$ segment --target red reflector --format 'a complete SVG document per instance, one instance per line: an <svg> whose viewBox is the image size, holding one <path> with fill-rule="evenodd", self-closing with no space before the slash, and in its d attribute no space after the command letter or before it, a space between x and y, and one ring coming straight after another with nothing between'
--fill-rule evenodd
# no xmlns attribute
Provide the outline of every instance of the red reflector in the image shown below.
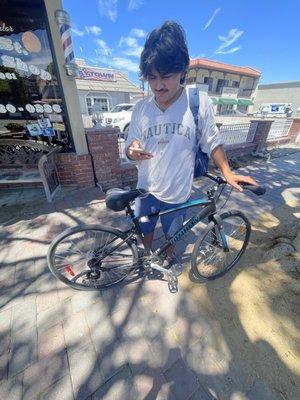
<svg viewBox="0 0 300 400"><path fill-rule="evenodd" d="M75 276L75 274L72 267L69 265L64 268L65 272L71 275L71 276Z"/></svg>

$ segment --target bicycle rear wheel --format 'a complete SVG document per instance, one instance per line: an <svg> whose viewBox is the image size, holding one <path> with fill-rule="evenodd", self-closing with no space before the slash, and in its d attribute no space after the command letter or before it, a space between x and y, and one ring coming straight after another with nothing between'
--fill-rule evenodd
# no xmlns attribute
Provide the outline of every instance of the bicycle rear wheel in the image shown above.
<svg viewBox="0 0 300 400"><path fill-rule="evenodd" d="M95 290L108 288L120 282L130 275L134 270L137 263L138 253L136 245L130 242L126 242L124 234L119 230L109 227L92 225L68 229L54 239L49 248L47 256L48 266L53 275L67 285L80 290Z"/></svg>
<svg viewBox="0 0 300 400"><path fill-rule="evenodd" d="M223 275L231 269L237 263L244 252L249 242L251 231L251 225L247 218L239 211L232 211L220 215L223 227L220 231L217 224L212 221L209 223L204 232L195 243L192 255L191 262L192 271L197 278L214 279ZM227 243L228 251L224 247L221 235Z"/></svg>

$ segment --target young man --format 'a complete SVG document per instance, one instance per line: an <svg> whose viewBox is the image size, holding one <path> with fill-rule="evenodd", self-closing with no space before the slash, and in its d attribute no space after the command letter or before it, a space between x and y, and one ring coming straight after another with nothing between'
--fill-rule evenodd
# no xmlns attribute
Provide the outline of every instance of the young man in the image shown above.
<svg viewBox="0 0 300 400"><path fill-rule="evenodd" d="M190 196L194 171L196 138L195 133L195 122L189 106L188 95L183 86L189 63L189 56L184 32L180 25L172 21L167 21L159 28L152 31L148 37L141 55L140 68L142 77L148 81L153 94L152 98L147 98L137 103L133 111L126 146L126 153L128 158L137 162L138 174L138 188L143 188L149 192L148 197L136 199L135 213L138 216L146 215L157 210L165 210L178 204L186 202ZM238 183L244 182L252 184L257 184L251 177L236 175L231 171L223 148L218 130L215 124L212 101L206 94L200 94L199 123L201 134L200 145L202 150L209 155L220 169L227 182L238 190L243 190ZM166 238L182 226L184 215L183 211L171 213L161 218L162 227ZM152 218L147 222L141 223L141 228L145 236L144 242L151 247L157 218ZM169 253L169 258L173 257L173 248ZM170 258L169 263L175 263Z"/></svg>

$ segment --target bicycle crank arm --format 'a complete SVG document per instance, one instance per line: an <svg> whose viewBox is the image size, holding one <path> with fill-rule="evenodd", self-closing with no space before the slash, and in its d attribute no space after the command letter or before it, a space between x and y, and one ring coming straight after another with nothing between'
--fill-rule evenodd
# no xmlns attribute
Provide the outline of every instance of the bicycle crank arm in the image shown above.
<svg viewBox="0 0 300 400"><path fill-rule="evenodd" d="M149 264L148 268L150 268L154 269L171 276L175 276L174 275L171 270L164 268L157 264L152 262L152 263Z"/></svg>

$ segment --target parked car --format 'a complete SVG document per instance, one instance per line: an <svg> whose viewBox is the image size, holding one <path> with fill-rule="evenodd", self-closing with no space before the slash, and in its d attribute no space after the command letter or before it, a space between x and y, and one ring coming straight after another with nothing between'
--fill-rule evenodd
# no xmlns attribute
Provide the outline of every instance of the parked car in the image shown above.
<svg viewBox="0 0 300 400"><path fill-rule="evenodd" d="M112 110L108 112L104 112L102 115L102 126L109 127L119 128L121 133L121 137L126 139L128 134L129 126L130 124L132 111L134 104L128 103L123 103L115 106Z"/></svg>

